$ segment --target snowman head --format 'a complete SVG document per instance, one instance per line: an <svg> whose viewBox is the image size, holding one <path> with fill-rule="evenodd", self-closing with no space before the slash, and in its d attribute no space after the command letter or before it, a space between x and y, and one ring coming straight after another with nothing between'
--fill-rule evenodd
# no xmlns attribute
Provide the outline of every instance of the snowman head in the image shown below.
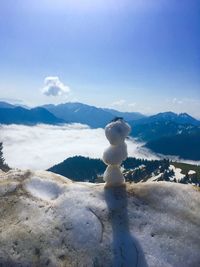
<svg viewBox="0 0 200 267"><path fill-rule="evenodd" d="M112 146L113 145L118 145L122 143L128 135L130 133L131 129L129 125L122 119L124 118L117 118L115 119L105 127L105 133L106 137Z"/></svg>

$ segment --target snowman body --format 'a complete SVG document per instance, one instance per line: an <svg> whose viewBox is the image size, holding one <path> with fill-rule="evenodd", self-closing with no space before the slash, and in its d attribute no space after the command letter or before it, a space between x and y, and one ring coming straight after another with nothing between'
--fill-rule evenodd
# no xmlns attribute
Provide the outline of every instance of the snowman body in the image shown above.
<svg viewBox="0 0 200 267"><path fill-rule="evenodd" d="M124 184L125 180L120 170L120 166L122 163L127 157L127 146L125 142L125 138L127 137L130 132L131 129L129 125L122 119L118 119L108 124L105 128L105 134L110 144L110 146L104 151L103 155L103 159L104 163L108 166L104 174L104 182L105 180L107 186L119 186Z"/></svg>

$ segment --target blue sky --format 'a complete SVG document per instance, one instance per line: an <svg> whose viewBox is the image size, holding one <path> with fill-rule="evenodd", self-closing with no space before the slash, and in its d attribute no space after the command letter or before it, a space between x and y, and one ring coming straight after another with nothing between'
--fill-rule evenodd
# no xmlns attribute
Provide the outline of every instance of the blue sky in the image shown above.
<svg viewBox="0 0 200 267"><path fill-rule="evenodd" d="M34 106L46 103L58 103L70 101L77 101L104 107L109 107L129 111L138 111L148 114L170 110L177 112L187 112L200 118L200 6L200 0L158 0L66 0L0 0L0 100L9 100ZM58 94L44 93L46 89L45 79L49 77L56 77L57 87L68 88Z"/></svg>

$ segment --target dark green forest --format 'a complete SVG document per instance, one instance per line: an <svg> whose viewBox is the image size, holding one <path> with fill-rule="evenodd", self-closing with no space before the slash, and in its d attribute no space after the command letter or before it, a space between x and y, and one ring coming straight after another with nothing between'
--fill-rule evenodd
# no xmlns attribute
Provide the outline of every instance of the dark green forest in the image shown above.
<svg viewBox="0 0 200 267"><path fill-rule="evenodd" d="M127 182L146 182L150 178L160 174L160 178L156 181L163 181L178 182L175 177L174 172L170 167L171 164L175 165L179 163L169 161L168 159L158 160L151 160L141 159L129 157L122 164L122 168L123 174ZM80 156L74 156L76 157L71 157L56 165L47 170L64 176L74 181L79 181L81 182L86 181L94 183L97 182L103 182L103 174L107 166L99 159L93 159ZM188 165L186 170L184 167L183 173L185 177L182 181L178 181L184 183L191 183L200 186L200 167L195 165ZM192 177L188 175L189 170L193 169L196 171L196 174L192 176Z"/></svg>
<svg viewBox="0 0 200 267"><path fill-rule="evenodd" d="M7 172L10 168L9 167L5 162L5 160L3 156L3 145L0 141L0 169L5 172Z"/></svg>

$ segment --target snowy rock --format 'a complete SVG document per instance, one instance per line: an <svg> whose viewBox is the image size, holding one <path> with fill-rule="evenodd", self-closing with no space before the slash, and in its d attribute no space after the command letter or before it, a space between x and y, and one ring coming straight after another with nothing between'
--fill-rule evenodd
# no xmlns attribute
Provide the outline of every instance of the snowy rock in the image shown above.
<svg viewBox="0 0 200 267"><path fill-rule="evenodd" d="M120 187L104 188L104 184L76 183L68 179L50 172L37 172L14 170L7 173L0 172L0 267L19 266L25 267L34 266L46 266L55 267L65 266L69 267L82 266L92 267L96 266L111 267L125 266L129 267L198 267L200 262L200 238L199 234L200 224L200 192L195 186L163 182L130 184Z"/></svg>

